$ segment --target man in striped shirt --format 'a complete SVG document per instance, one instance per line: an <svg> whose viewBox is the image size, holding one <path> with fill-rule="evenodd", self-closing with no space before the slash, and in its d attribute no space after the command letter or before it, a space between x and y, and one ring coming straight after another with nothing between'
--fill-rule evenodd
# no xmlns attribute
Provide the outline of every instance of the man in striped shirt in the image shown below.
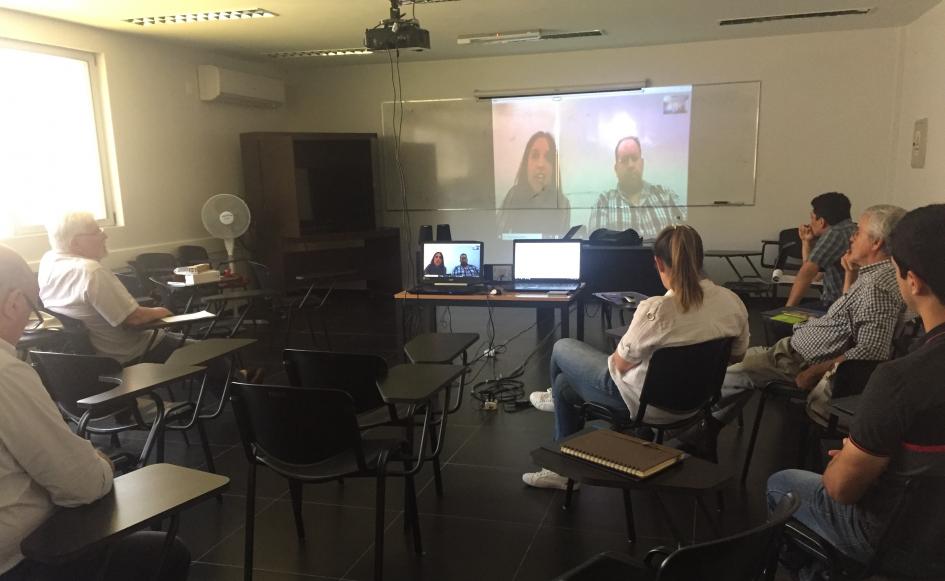
<svg viewBox="0 0 945 581"><path fill-rule="evenodd" d="M618 181L618 187L601 195L590 220L589 233L601 228L616 230L634 229L645 240L653 240L665 226L684 222L686 218L685 207L678 207L678 199L675 193L658 185L651 184L643 180L644 161L639 138L630 135L618 141L615 151L615 163L614 168Z"/></svg>
<svg viewBox="0 0 945 581"><path fill-rule="evenodd" d="M889 234L905 213L902 207L879 205L865 209L851 238L850 248L843 258L845 272L844 293L830 308L823 317L813 318L795 325L793 335L780 340L772 347L752 347L741 363L729 367L716 417L726 423L747 400L751 389L775 380L795 383L800 389L811 390L829 369L847 359L886 361L891 356L894 331L905 309L886 243Z"/></svg>

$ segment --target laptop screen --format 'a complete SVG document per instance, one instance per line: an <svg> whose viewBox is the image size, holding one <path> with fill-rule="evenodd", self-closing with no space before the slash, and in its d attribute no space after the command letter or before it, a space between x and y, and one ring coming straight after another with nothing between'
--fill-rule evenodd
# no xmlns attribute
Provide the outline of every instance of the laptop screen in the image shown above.
<svg viewBox="0 0 945 581"><path fill-rule="evenodd" d="M516 281L539 280L579 281L580 275L581 241L549 240L516 240L513 244L513 276Z"/></svg>
<svg viewBox="0 0 945 581"><path fill-rule="evenodd" d="M425 282L434 282L452 280L482 280L483 243L476 241L444 241L442 242L424 242L422 250L423 256L423 264L422 277Z"/></svg>

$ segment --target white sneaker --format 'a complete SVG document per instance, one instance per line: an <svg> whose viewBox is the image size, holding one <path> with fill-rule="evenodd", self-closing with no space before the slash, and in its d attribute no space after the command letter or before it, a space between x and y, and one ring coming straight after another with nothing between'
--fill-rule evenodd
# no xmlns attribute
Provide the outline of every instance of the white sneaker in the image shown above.
<svg viewBox="0 0 945 581"><path fill-rule="evenodd" d="M547 469L542 469L538 472L523 474L522 479L524 483L532 487L543 488L566 490L567 486L567 478ZM576 489L580 486L576 482L573 488Z"/></svg>
<svg viewBox="0 0 945 581"><path fill-rule="evenodd" d="M538 391L532 392L529 396L529 400L534 407L540 411L549 412L554 412L555 406L551 388L549 388L545 391Z"/></svg>

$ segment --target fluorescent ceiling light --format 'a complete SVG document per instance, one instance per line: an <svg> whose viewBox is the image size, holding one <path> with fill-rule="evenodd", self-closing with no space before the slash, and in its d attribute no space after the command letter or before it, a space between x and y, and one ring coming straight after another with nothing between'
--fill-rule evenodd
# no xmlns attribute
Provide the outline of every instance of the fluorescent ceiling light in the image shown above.
<svg viewBox="0 0 945 581"><path fill-rule="evenodd" d="M500 44L516 42L524 42L541 40L542 36L541 28L532 30L512 31L464 35L457 36L457 44L461 45L476 44Z"/></svg>
<svg viewBox="0 0 945 581"><path fill-rule="evenodd" d="M126 19L123 21L140 26L147 26L159 24L181 24L213 21L244 20L275 17L277 14L262 8L241 10L226 10L172 15L139 17Z"/></svg>
<svg viewBox="0 0 945 581"><path fill-rule="evenodd" d="M297 58L319 56L340 56L363 55L374 54L371 50L362 47L360 48L326 49L319 49L265 53L265 56L276 59Z"/></svg>
<svg viewBox="0 0 945 581"><path fill-rule="evenodd" d="M735 18L720 20L718 25L722 26L763 23L776 21L815 18L835 17L840 16L867 15L872 11L872 8L859 8L857 9L846 9L815 12L784 14L764 16Z"/></svg>

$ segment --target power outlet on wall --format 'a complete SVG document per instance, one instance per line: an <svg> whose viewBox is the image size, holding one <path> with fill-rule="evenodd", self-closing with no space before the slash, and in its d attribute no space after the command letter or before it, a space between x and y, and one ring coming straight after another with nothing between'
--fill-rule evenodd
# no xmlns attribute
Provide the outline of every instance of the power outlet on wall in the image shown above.
<svg viewBox="0 0 945 581"><path fill-rule="evenodd" d="M928 119L924 118L916 121L914 127L911 154L911 168L924 168L925 164L927 140L928 138Z"/></svg>

